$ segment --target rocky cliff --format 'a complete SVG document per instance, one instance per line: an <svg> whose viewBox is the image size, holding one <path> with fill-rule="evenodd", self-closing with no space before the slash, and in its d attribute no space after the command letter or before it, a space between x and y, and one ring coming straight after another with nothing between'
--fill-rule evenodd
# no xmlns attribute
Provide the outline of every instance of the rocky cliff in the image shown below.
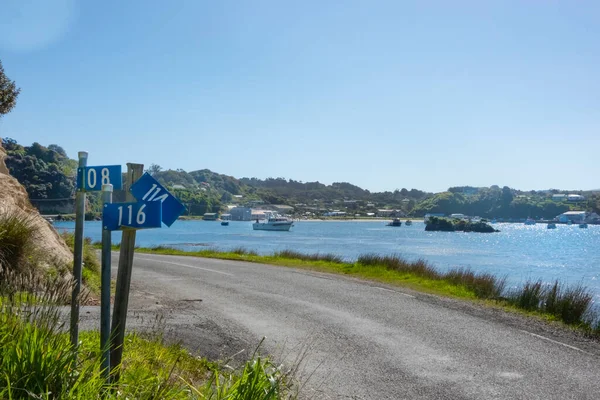
<svg viewBox="0 0 600 400"><path fill-rule="evenodd" d="M72 253L63 240L49 222L47 222L31 204L26 191L22 185L14 178L9 173L4 161L6 153L2 147L0 142L0 213L11 212L23 213L31 216L34 220L36 231L34 241L38 250L43 254L45 259L49 261L55 261L61 264L65 264L72 265L73 259Z"/></svg>

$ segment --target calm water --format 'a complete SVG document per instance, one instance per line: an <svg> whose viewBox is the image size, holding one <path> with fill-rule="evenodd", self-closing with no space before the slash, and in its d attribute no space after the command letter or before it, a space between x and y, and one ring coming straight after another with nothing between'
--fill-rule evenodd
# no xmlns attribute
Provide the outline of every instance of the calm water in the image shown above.
<svg viewBox="0 0 600 400"><path fill-rule="evenodd" d="M138 231L137 242L139 246L169 245L185 250L196 250L210 248L225 250L242 247L266 254L278 250L291 249L307 253L335 253L350 261L363 253L399 254L410 260L421 258L428 260L441 269L460 266L507 276L510 284L516 284L528 278L549 281L557 279L563 282L582 282L600 297L600 226L591 226L587 229L581 229L576 225L558 225L556 230L548 230L544 224L529 226L522 224L498 224L494 226L502 232L491 234L434 232L424 232L424 223L416 222L411 227L387 227L383 221L355 222L329 222L307 221L296 222L290 232L252 231L251 222L230 222L230 226L221 226L219 222L201 221L179 221L170 228ZM101 238L101 222L86 222L85 234L95 241ZM56 222L56 228L70 229L74 228L74 222ZM113 233L113 242L120 242L120 233Z"/></svg>

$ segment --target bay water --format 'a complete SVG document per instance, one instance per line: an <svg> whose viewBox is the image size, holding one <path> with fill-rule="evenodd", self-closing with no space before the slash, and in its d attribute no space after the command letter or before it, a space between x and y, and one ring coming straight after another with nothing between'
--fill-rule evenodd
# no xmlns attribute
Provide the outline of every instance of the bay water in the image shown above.
<svg viewBox="0 0 600 400"><path fill-rule="evenodd" d="M530 225L505 223L493 225L500 233L425 232L423 222L413 222L413 226L388 227L384 221L297 221L289 232L253 231L251 222L230 221L229 226L221 226L218 221L193 221L177 221L172 227L138 231L136 245L144 247L165 245L188 251L207 249L230 250L241 247L264 254L287 249L307 253L334 253L349 261L355 260L359 255L369 253L399 255L409 260L424 259L443 271L453 267L467 267L477 271L483 271L506 277L509 285L513 287L528 279L574 284L581 283L596 295L596 301L600 304L600 225L590 225L588 229L582 229L575 225L558 225L556 229L547 229L545 224ZM95 241L101 240L101 223L89 221L85 225L85 235ZM54 222L58 230L72 230L75 222ZM114 232L113 243L120 243L120 232Z"/></svg>

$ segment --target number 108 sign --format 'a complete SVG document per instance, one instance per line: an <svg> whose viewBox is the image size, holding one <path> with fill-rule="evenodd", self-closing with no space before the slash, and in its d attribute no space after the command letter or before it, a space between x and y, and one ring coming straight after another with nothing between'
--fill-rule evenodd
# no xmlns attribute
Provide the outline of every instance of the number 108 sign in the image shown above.
<svg viewBox="0 0 600 400"><path fill-rule="evenodd" d="M102 191L102 185L109 184L113 184L113 190L122 190L122 182L121 165L113 165L111 166L104 166L82 167L77 170L77 189L87 192L92 191Z"/></svg>
<svg viewBox="0 0 600 400"><path fill-rule="evenodd" d="M103 229L112 231L126 229L142 229L161 228L162 208L160 202L152 203L132 202L134 203L112 203L104 204L103 217Z"/></svg>

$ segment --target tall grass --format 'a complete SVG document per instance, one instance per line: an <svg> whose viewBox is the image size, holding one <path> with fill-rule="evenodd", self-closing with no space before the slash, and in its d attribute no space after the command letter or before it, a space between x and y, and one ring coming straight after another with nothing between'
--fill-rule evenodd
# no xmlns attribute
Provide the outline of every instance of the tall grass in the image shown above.
<svg viewBox="0 0 600 400"><path fill-rule="evenodd" d="M282 250L273 254L273 257L280 258L290 259L294 259L306 261L321 261L335 263L343 263L342 257L329 253L319 253L307 254L299 252L292 250Z"/></svg>
<svg viewBox="0 0 600 400"><path fill-rule="evenodd" d="M454 268L445 272L441 272L423 260L409 262L398 256L384 256L373 254L367 254L359 256L357 263L367 266L381 267L404 274L410 274L431 280L444 281L451 284L464 287L473 293L478 299L492 299L504 301L520 309L548 314L567 324L574 325L579 325L600 334L600 319L597 319L592 310L593 296L585 287L580 284L566 288L557 281L550 285L546 285L541 281L527 281L522 286L506 291L506 277L498 277L490 273L480 272L475 272L467 268Z"/></svg>
<svg viewBox="0 0 600 400"><path fill-rule="evenodd" d="M478 298L485 299L498 298L503 293L505 285L505 278L499 278L491 274L475 272L466 268L455 268L445 272L441 272L433 266L421 259L416 261L410 262L397 255L389 255L383 256L375 254L366 254L358 257L357 263L367 266L381 267L398 272L402 274L408 274L436 281L444 281L453 285L464 287L473 293Z"/></svg>
<svg viewBox="0 0 600 400"><path fill-rule="evenodd" d="M237 247L231 250L230 251L230 252L238 255L257 256L258 256L258 253L257 252L253 250L249 250L243 247Z"/></svg>
<svg viewBox="0 0 600 400"><path fill-rule="evenodd" d="M522 309L530 311L536 311L548 314L553 316L567 324L578 325L589 325L600 324L600 320L594 321L596 317L591 309L593 302L593 296L583 285L579 284L572 286L564 287L556 280L553 284L548 285L539 280L537 281L528 281L520 287L511 291L508 296L508 301L512 304Z"/></svg>
<svg viewBox="0 0 600 400"><path fill-rule="evenodd" d="M0 286L0 346L3 350L0 356L0 398L22 399L29 398L67 398L70 392L85 388L89 389L94 383L93 377L99 373L95 365L88 365L77 370L73 369L74 353L68 337L64 332L59 306L69 301L71 294L71 282L60 277L52 277L33 272L21 273L14 271L8 271L3 274ZM96 385L93 389L98 389L102 385Z"/></svg>
<svg viewBox="0 0 600 400"><path fill-rule="evenodd" d="M32 238L35 228L33 217L28 214L21 212L8 211L5 209L0 209L0 270L19 270L31 266L27 258L32 252Z"/></svg>

